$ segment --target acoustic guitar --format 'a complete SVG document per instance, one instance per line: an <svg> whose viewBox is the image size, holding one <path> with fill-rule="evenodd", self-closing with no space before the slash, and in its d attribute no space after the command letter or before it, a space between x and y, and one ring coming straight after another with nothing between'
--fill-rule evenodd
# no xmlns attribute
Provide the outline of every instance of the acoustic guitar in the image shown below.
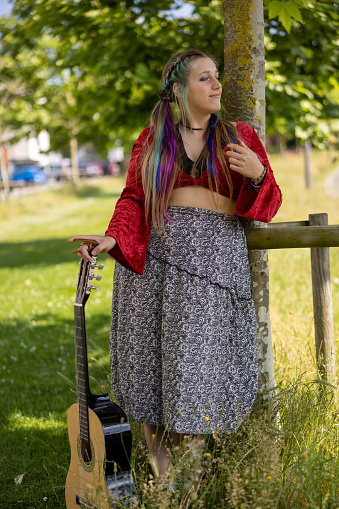
<svg viewBox="0 0 339 509"><path fill-rule="evenodd" d="M101 280L102 275L94 275L95 268L102 269L103 265L96 265L96 256L92 256L93 262L81 260L74 309L75 331L75 346L77 389L77 402L70 407L68 415L68 430L71 453L71 460L66 482L65 491L66 505L67 509L111 509L121 505L127 506L136 501L136 493L130 470L130 459L132 439L130 425L126 415L122 409L110 399L109 394L95 395L90 391L88 369L85 318L85 305L88 299L92 288L100 289L92 286L93 279Z"/></svg>

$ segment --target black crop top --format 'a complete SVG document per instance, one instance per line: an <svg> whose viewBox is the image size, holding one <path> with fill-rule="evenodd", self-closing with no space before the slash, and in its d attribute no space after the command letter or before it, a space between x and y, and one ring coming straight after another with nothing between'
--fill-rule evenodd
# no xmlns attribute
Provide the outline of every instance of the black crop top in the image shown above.
<svg viewBox="0 0 339 509"><path fill-rule="evenodd" d="M196 162L193 162L187 155L182 139L180 131L178 129L177 147L179 155L181 162L181 167L180 165L181 170L185 172L186 174L190 175L194 178L199 178L204 170L205 168L202 160L199 156ZM228 128L228 131L234 143L238 143L237 142L233 134ZM223 150L227 144L227 143L224 139L221 140L222 148Z"/></svg>

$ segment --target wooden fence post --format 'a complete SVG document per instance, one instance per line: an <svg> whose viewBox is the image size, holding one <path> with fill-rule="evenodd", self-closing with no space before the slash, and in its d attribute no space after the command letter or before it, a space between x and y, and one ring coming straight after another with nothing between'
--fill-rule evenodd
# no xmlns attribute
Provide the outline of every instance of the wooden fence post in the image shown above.
<svg viewBox="0 0 339 509"><path fill-rule="evenodd" d="M323 247L321 248L311 248L312 287L313 291L313 302L315 333L316 359L319 372L322 378L332 384L336 386L336 370L335 355L334 336L333 315L331 281L330 260L329 247ZM309 226L315 226L328 225L328 216L325 212L320 214L309 214Z"/></svg>

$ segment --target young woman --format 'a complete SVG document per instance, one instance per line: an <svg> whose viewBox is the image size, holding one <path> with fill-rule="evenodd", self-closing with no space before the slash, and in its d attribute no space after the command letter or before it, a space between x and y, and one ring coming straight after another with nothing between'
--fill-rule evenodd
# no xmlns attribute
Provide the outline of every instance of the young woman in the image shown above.
<svg viewBox="0 0 339 509"><path fill-rule="evenodd" d="M86 240L79 250L79 256L89 260L88 243L96 241L95 255L106 251L119 263L115 265L110 345L113 391L124 410L140 423L146 420L145 433L151 459L161 479L168 468L170 443L179 444L182 434L192 435L209 433L213 430L236 430L242 420L251 410L257 391L258 373L255 312L250 287L250 275L245 235L238 216L269 222L276 213L281 203L281 193L276 183L265 151L255 131L243 122L226 122L218 119L222 89L215 63L211 57L197 50L189 50L173 56L164 67L159 101L152 112L151 125L142 131L133 148L126 186L117 204L105 236L90 235L71 237L68 242Z"/></svg>

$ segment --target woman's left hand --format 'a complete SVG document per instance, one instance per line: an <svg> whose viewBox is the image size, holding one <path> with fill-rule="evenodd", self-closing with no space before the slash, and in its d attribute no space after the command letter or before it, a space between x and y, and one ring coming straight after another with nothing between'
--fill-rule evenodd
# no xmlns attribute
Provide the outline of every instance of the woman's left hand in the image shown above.
<svg viewBox="0 0 339 509"><path fill-rule="evenodd" d="M242 140L240 145L232 143L227 144L227 147L231 149L225 153L229 157L230 169L231 169L247 177L252 179L256 179L262 174L264 165L262 164L255 153L247 147Z"/></svg>

